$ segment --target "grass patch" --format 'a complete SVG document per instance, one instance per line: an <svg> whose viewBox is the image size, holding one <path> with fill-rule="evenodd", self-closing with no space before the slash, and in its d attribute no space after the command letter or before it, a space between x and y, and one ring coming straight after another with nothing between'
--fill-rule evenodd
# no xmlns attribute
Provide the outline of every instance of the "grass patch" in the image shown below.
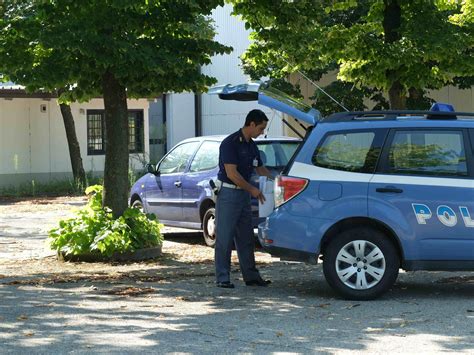
<svg viewBox="0 0 474 355"><path fill-rule="evenodd" d="M47 183L43 183L32 180L29 182L23 183L17 186L4 187L0 187L0 196L5 197L47 197L70 196L83 196L85 189L91 185L102 184L103 180L102 178L92 177L88 177L86 186L78 182L71 179L63 180L55 180Z"/></svg>

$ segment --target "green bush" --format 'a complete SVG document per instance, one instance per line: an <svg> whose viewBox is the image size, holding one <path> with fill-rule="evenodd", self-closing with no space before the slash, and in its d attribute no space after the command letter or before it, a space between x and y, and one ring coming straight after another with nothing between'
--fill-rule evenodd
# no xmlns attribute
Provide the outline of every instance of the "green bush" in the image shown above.
<svg viewBox="0 0 474 355"><path fill-rule="evenodd" d="M86 189L86 194L90 197L87 206L76 212L76 217L59 221L59 227L51 230L49 234L51 249L69 254L76 255L91 252L96 252L108 256L116 252L123 252L162 245L163 238L160 231L163 225L159 223L154 215L146 214L135 208L128 208L120 218L114 219L110 209L102 207L102 194L103 186L95 185Z"/></svg>

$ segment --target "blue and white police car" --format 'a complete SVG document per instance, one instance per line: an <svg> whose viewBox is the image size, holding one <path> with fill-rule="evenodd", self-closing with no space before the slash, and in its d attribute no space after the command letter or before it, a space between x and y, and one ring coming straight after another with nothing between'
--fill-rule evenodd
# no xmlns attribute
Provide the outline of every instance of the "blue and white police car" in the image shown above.
<svg viewBox="0 0 474 355"><path fill-rule="evenodd" d="M293 100L278 96L275 90L261 85L226 87L214 89L222 99L255 100L262 104L292 115L306 127L306 136L281 175L275 181L275 209L259 227L259 240L266 251L283 259L315 263L321 257L325 277L330 286L344 298L362 300L374 299L387 291L395 283L400 268L407 270L474 270L474 113L451 112L448 105L439 104L429 111L387 111L343 112L320 118L317 112Z"/></svg>

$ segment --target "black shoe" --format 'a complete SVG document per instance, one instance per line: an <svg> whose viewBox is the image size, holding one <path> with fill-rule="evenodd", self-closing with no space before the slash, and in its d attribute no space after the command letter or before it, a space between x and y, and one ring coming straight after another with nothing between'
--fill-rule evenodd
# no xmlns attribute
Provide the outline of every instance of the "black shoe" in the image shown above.
<svg viewBox="0 0 474 355"><path fill-rule="evenodd" d="M235 287L234 284L228 281L224 281L226 282L217 282L216 285L217 287L224 288L233 288Z"/></svg>
<svg viewBox="0 0 474 355"><path fill-rule="evenodd" d="M272 282L269 280L265 280L260 278L260 279L255 280L247 281L244 283L248 286L259 286L266 287Z"/></svg>

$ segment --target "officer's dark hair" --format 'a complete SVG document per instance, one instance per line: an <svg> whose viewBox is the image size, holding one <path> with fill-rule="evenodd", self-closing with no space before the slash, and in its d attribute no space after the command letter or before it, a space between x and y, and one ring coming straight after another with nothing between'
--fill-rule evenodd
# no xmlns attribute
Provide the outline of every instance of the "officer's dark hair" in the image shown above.
<svg viewBox="0 0 474 355"><path fill-rule="evenodd" d="M247 114L245 122L245 126L249 126L252 122L254 122L256 126L264 122L268 122L268 119L264 112L258 109L253 109Z"/></svg>

